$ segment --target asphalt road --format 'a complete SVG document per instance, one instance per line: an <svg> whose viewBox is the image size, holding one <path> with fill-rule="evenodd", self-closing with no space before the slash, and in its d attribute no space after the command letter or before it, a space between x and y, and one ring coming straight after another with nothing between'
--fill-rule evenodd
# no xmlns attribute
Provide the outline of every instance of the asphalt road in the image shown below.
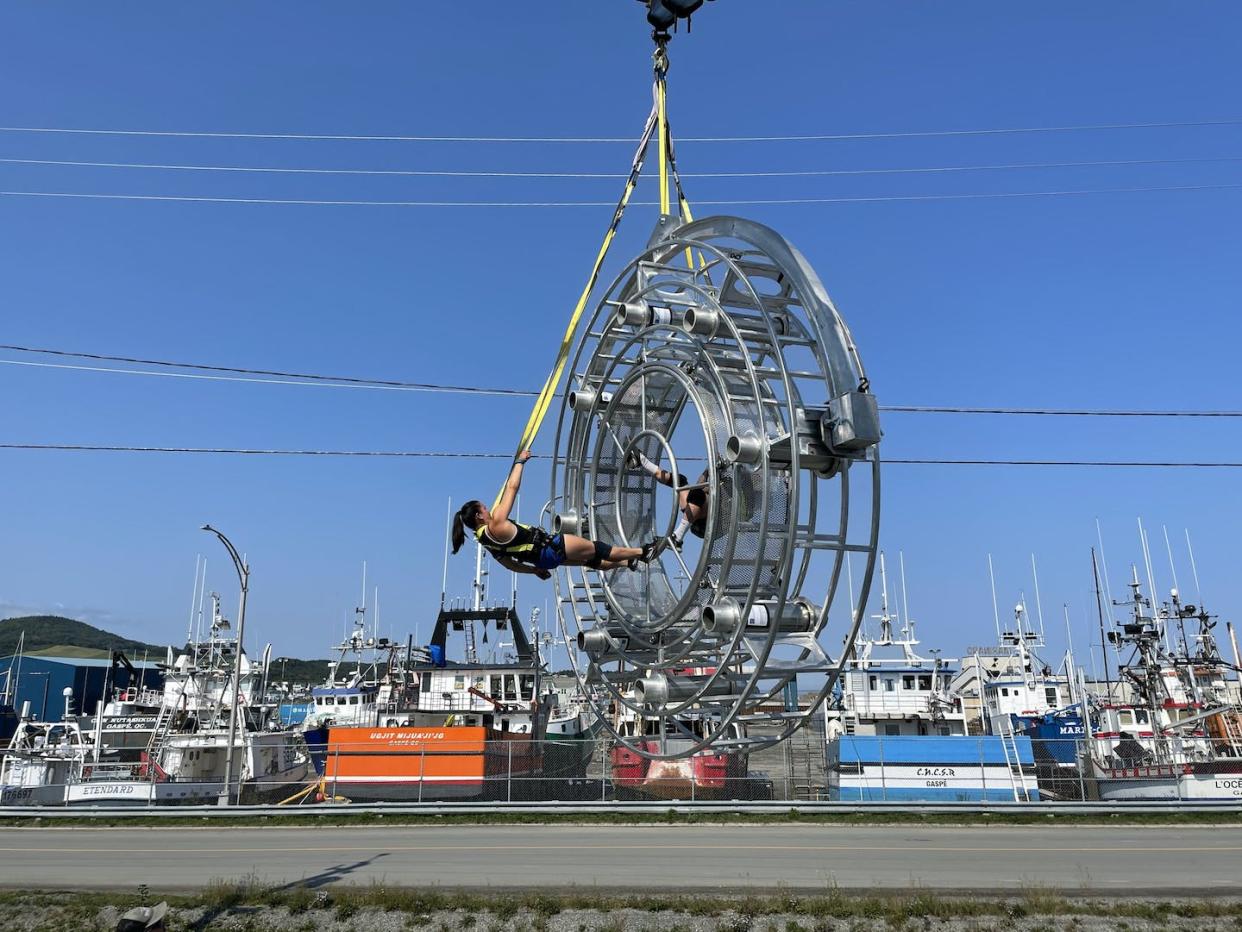
<svg viewBox="0 0 1242 932"><path fill-rule="evenodd" d="M1242 827L858 827L793 825L552 826L521 825L286 828L74 828L0 829L0 886L28 888L118 888L145 883L154 889L182 889L252 875L267 883L301 882L313 885L380 882L404 886L688 889L724 891L742 888L923 888L941 890L999 890L1038 886L1074 892L1105 891L1150 894L1200 893L1242 894Z"/></svg>

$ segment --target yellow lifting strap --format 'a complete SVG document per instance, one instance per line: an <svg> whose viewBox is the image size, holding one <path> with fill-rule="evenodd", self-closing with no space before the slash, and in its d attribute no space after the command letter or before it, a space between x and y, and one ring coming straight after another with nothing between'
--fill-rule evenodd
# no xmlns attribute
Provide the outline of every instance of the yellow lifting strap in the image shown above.
<svg viewBox="0 0 1242 932"><path fill-rule="evenodd" d="M633 194L645 163L648 147L653 135L657 135L659 150L660 176L660 208L662 215L670 212L671 202L669 182L671 165L681 214L688 223L691 219L690 210L673 162L671 139L668 129L665 78L667 61L662 47L656 52L655 81L653 90L654 102L632 161L630 173L586 283L576 304L559 347L556 360L536 400L520 439L516 453L530 449L554 398L571 351L576 330L598 278L626 208ZM503 486L492 507L498 507L503 496Z"/></svg>

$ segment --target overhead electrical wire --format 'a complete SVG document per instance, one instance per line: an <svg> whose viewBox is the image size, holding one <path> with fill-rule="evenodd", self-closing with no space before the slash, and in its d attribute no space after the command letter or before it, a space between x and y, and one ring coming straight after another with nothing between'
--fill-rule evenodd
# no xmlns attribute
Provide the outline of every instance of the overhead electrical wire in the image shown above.
<svg viewBox="0 0 1242 932"><path fill-rule="evenodd" d="M75 127L0 126L0 132L17 133L149 137L396 142L445 143L631 144L636 140L633 136L609 137L443 135L257 133L193 131L102 129ZM696 136L678 137L678 143L740 143L795 142L1003 135L1146 129L1233 126L1242 125L1242 117L1210 120L1110 123L969 129L828 134L793 134L738 136Z"/></svg>
<svg viewBox="0 0 1242 932"><path fill-rule="evenodd" d="M169 195L154 195L0 190L0 196L42 198L167 202L221 203L261 205L428 208L590 208L613 207L614 203L603 201L462 201L406 200L296 199ZM795 205L1012 199L1118 194L1215 191L1242 188L1242 183L1214 183L1210 184L1175 185L1009 192L915 195L734 199L701 199L696 202L701 206L754 206ZM631 206L660 206L655 201L636 201Z"/></svg>
<svg viewBox="0 0 1242 932"><path fill-rule="evenodd" d="M32 347L15 344L0 344L0 350L38 355L159 367L163 369L201 370L197 372L174 372L116 368L111 366L86 366L30 360L0 360L0 364L65 370L285 385L306 385L326 387L385 389L438 393L525 397L535 397L539 392L525 389L472 386L394 380L194 363L139 357ZM880 405L882 411L894 413L1095 417L1175 418L1242 418L1242 410L1073 409L1046 407Z"/></svg>
<svg viewBox="0 0 1242 932"><path fill-rule="evenodd" d="M134 445L26 443L2 442L0 449L31 451L104 452L309 457L410 458L439 459L512 459L512 453L432 451L293 449L213 447L144 446ZM1242 461L1182 461L993 459L883 458L884 465L1076 467L1186 468L1242 468ZM535 455L536 459L547 459L547 455Z"/></svg>
<svg viewBox="0 0 1242 932"><path fill-rule="evenodd" d="M473 170L373 169L205 165L172 163L117 162L14 158L0 158L0 164L64 167L89 167L121 169L239 173L474 178L612 180L626 179L626 174L603 172ZM1013 163L899 168L833 169L692 172L682 174L682 178L705 179L739 179L958 173L969 172L1058 169L1094 167L1127 167L1163 165L1242 162L1242 155L1204 157Z"/></svg>

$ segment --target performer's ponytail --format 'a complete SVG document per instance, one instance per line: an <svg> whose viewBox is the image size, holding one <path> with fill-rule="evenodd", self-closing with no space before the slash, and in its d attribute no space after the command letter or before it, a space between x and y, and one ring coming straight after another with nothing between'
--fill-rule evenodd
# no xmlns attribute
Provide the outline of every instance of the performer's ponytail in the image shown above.
<svg viewBox="0 0 1242 932"><path fill-rule="evenodd" d="M470 500L454 516L451 532L452 553L456 554L464 544L466 537L465 528L469 526L473 531L477 526L477 516L482 503L477 500Z"/></svg>

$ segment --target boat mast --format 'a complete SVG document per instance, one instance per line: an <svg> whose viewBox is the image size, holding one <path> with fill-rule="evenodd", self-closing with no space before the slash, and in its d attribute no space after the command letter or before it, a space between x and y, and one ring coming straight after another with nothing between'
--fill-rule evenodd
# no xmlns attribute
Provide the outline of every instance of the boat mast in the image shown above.
<svg viewBox="0 0 1242 932"><path fill-rule="evenodd" d="M448 562L450 550L450 539L451 535L449 529L452 524L452 500L450 496L447 505L447 512L442 577L442 586L440 602L440 611L444 610L446 599Z"/></svg>
<svg viewBox="0 0 1242 932"><path fill-rule="evenodd" d="M1031 562L1034 585L1035 596L1037 605L1037 613L1039 624L1040 645L1041 649L1045 644L1045 634L1044 621L1042 613L1042 607L1035 556L1033 552L1031 555Z"/></svg>
<svg viewBox="0 0 1242 932"><path fill-rule="evenodd" d="M1154 572L1150 554L1149 541L1148 536L1144 528L1140 516L1137 520L1140 539L1145 565L1149 588L1149 596L1153 611L1153 616L1159 616L1155 610L1159 592L1154 577ZM1171 654L1173 653L1172 645L1170 639L1168 626L1163 624L1163 630L1166 651Z"/></svg>
<svg viewBox="0 0 1242 932"><path fill-rule="evenodd" d="M202 554L196 555L196 562L189 615L187 634L187 644L193 642L195 611L198 601L198 589L199 583L200 565L202 561Z"/></svg>
<svg viewBox="0 0 1242 932"><path fill-rule="evenodd" d="M994 615L994 620L997 643L1001 644L1001 633L999 619L999 615L993 565L992 556L989 552L988 557L988 564L991 587L991 592Z"/></svg>
<svg viewBox="0 0 1242 932"><path fill-rule="evenodd" d="M1192 572L1195 584L1197 601L1199 605L1203 604L1196 564L1188 528L1184 530Z"/></svg>
<svg viewBox="0 0 1242 932"><path fill-rule="evenodd" d="M1077 690L1076 675L1075 671L1076 667L1073 648L1072 634L1068 609L1068 603L1063 603L1063 613L1065 622L1067 639L1066 668L1067 683L1069 691L1069 698L1071 705L1075 704Z"/></svg>
<svg viewBox="0 0 1242 932"><path fill-rule="evenodd" d="M1097 605L1097 610L1101 648L1107 697L1110 702L1112 701L1112 691L1107 654L1104 618L1103 606L1101 594L1099 569L1094 547L1091 551L1093 570L1094 588Z"/></svg>
<svg viewBox="0 0 1242 932"><path fill-rule="evenodd" d="M367 596L367 563L364 559L362 566L361 606L355 607L355 661L356 665L355 674L355 679L360 681L362 674L361 666L362 660L362 646L365 642L366 628Z"/></svg>
<svg viewBox="0 0 1242 932"><path fill-rule="evenodd" d="M197 645L201 643L202 637L202 625L204 609L206 572L208 559L204 556L202 561L201 578L201 582L199 586L197 613L193 643L196 652ZM194 656L194 651L192 651L190 656Z"/></svg>

